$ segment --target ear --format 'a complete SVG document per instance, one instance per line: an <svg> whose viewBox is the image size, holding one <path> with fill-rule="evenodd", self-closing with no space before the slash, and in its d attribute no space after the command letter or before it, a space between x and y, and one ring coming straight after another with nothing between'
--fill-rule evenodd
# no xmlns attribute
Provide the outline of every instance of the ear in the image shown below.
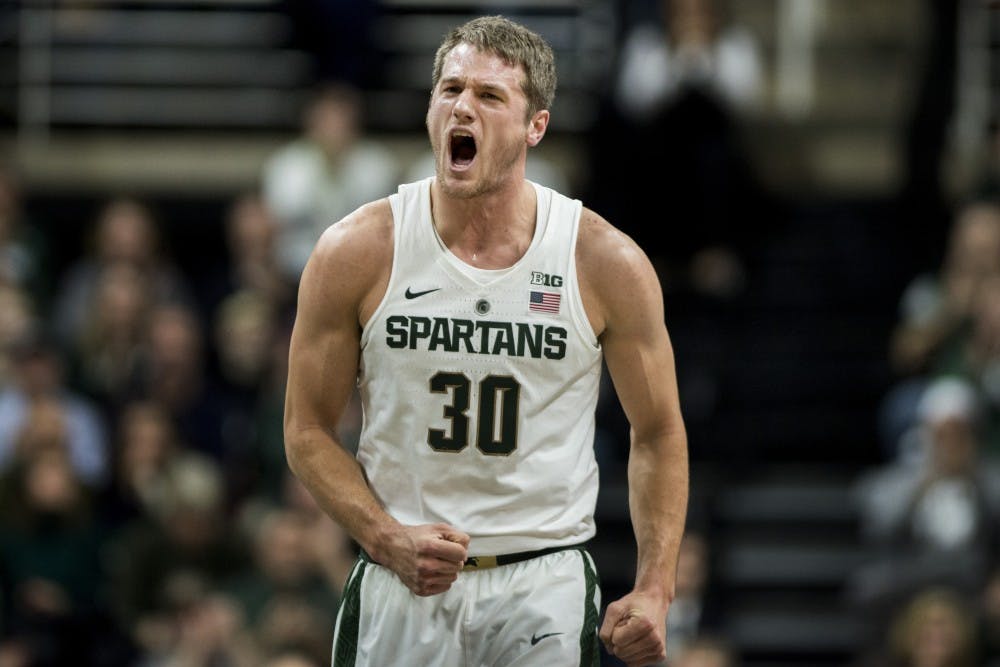
<svg viewBox="0 0 1000 667"><path fill-rule="evenodd" d="M541 141L545 134L549 120L550 115L548 110L540 110L533 115L529 122L527 136L526 140L529 147L534 147Z"/></svg>

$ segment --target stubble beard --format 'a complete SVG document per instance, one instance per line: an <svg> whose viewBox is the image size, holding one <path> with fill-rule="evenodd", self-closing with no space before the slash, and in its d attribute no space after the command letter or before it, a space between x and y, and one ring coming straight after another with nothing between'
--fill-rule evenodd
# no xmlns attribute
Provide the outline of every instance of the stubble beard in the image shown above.
<svg viewBox="0 0 1000 667"><path fill-rule="evenodd" d="M449 197L466 200L490 194L500 189L509 177L512 168L518 161L520 144L512 143L504 146L497 152L496 159L492 166L480 164L474 165L482 170L481 175L477 178L467 181L449 182L447 159L443 146L432 146L435 154L436 178L442 192ZM483 159L483 153L477 153L477 158Z"/></svg>

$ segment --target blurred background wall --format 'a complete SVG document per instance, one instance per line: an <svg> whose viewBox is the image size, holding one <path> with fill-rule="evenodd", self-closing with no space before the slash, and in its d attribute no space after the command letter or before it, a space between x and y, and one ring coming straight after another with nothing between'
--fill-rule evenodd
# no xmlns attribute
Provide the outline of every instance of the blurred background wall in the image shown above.
<svg viewBox="0 0 1000 667"><path fill-rule="evenodd" d="M579 198L638 240L661 273L692 457L692 499L677 600L671 612L671 665L918 665L1000 665L1000 568L996 549L1000 423L1000 211L997 200L1000 10L988 0L128 0L5 0L0 5L0 575L0 664L327 664L335 605L355 548L286 473L281 440L284 362L299 270L319 231L358 205L429 173L424 122L434 50L447 29L478 14L503 13L542 33L557 53L559 86L548 136L529 156L529 177ZM608 386L599 407L598 454L603 476L594 553L608 601L630 586L634 556L626 499L627 424ZM361 418L355 404L340 431L354 445Z"/></svg>

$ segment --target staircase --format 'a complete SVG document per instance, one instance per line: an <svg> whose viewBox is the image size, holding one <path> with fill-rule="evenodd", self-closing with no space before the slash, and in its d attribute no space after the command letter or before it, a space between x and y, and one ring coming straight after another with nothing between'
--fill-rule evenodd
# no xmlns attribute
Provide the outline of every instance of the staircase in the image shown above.
<svg viewBox="0 0 1000 667"><path fill-rule="evenodd" d="M871 2L867 0L775 0L729 4L735 18L761 39L769 78L768 105L747 123L746 140L765 184L778 200L773 220L745 220L765 230L747 254L748 283L742 298L694 314L667 300L668 322L674 342L692 453L692 519L706 528L715 555L713 574L725 613L723 635L734 643L743 665L812 667L847 664L869 639L845 601L845 579L866 558L851 497L851 485L862 470L880 461L876 409L891 381L886 359L888 338L905 275L905 239L895 235L892 199L903 177L903 136L918 78L918 53L925 35L923 3L918 0ZM607 601L630 588L635 556L624 481L606 474L598 506L599 535L593 549ZM815 5L806 106L794 110L779 95L786 45L782 41L783 13L804 2ZM698 366L706 369L701 377L689 378ZM606 665L621 664L605 656Z"/></svg>
<svg viewBox="0 0 1000 667"><path fill-rule="evenodd" d="M740 649L745 665L843 665L860 647L864 630L852 617L843 598L845 579L865 558L849 488L861 470L880 461L876 408L891 380L886 361L887 334L895 318L900 276L891 261L891 241L884 236L883 222L889 213L883 203L861 201L788 206L786 223L751 255L749 290L728 321L730 347L712 437L722 457L712 464L718 475L707 508L718 557L716 574L723 590L727 635Z"/></svg>
<svg viewBox="0 0 1000 667"><path fill-rule="evenodd" d="M725 634L739 650L743 665L810 667L847 664L868 638L844 600L846 578L867 556L859 537L849 488L862 469L881 461L875 411L891 381L885 352L905 274L903 239L894 237L890 201L903 176L901 140L916 82L913 58L922 41L924 15L921 2L845 2L815 2L820 21L815 25L811 106L807 113L791 114L779 104L780 13L792 3L734 3L733 7L761 36L775 65L771 111L751 121L747 137L763 176L784 203L777 226L750 252L748 291L719 324L728 330L716 411L706 434L715 459L699 465L712 467L714 483L705 504L717 557L715 573L726 611Z"/></svg>

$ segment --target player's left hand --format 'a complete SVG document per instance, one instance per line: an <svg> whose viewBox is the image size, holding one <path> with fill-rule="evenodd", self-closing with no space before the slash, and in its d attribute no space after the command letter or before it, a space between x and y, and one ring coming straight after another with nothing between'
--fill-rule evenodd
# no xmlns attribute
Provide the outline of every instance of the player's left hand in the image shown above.
<svg viewBox="0 0 1000 667"><path fill-rule="evenodd" d="M666 617L669 603L663 604L653 596L638 591L634 591L608 606L598 635L609 652L623 661L630 667L640 667L665 660L666 654Z"/></svg>

